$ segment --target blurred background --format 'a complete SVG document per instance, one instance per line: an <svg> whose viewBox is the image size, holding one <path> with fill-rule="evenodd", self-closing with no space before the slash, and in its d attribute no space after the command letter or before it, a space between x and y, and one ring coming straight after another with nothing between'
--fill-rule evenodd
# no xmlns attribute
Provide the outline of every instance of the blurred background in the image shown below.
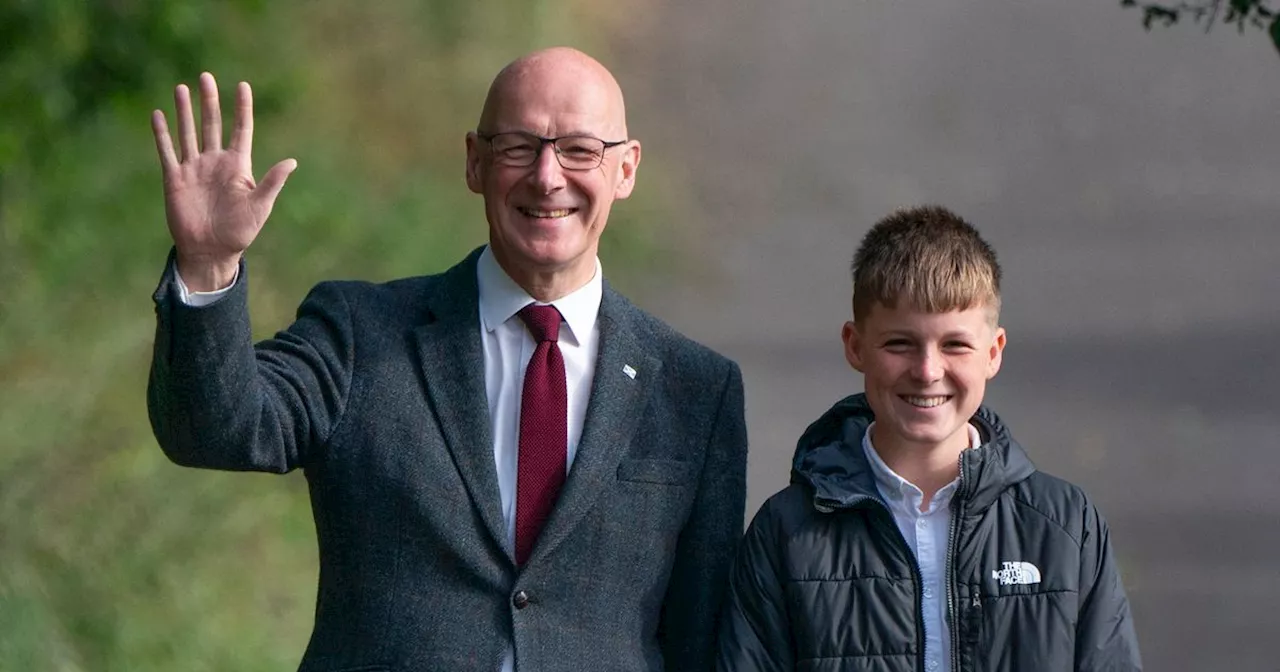
<svg viewBox="0 0 1280 672"><path fill-rule="evenodd" d="M309 634L316 577L314 532L302 477L202 472L168 464L149 433L143 396L154 324L150 297L169 246L148 113L172 108L172 86L212 70L229 101L236 80L255 86L257 172L290 155L300 163L253 251L252 312L259 337L284 327L309 286L329 277L380 279L442 270L484 239L483 208L462 182L463 133L473 126L489 79L505 62L534 47L572 43L615 70L628 94L631 131L646 144L637 195L614 210L601 255L610 278L642 305L741 362L746 378L751 445L748 516L786 482L793 441L808 422L862 383L843 361L837 334L849 311L848 259L865 229L893 208L925 202L945 204L979 225L1005 264L1006 363L987 396L1041 468L1084 485L1108 517L1150 670L1279 670L1268 638L1279 629L1280 417L1273 381L1279 379L1280 292L1280 58L1265 29L1191 20L1143 31L1143 9L1116 2L977 0L968 3L726 0L652 0L642 3L313 0L309 3L2 0L0 12L0 670L294 670Z"/></svg>

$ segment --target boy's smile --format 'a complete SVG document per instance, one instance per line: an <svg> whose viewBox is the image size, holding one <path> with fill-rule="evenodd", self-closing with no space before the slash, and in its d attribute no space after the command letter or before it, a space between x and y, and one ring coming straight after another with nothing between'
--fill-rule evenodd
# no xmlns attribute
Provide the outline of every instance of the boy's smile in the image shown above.
<svg viewBox="0 0 1280 672"><path fill-rule="evenodd" d="M1004 329L992 325L990 308L981 305L963 310L932 314L901 305L892 309L877 303L859 326L847 321L842 331L847 361L864 375L865 393L877 420L872 438L878 452L900 456L934 454L941 449L949 460L969 446L967 423L982 403L986 382L998 372L1006 339Z"/></svg>
<svg viewBox="0 0 1280 672"><path fill-rule="evenodd" d="M952 395L937 395L933 396L913 395L902 395L902 399L911 405L918 408L934 408L951 399Z"/></svg>

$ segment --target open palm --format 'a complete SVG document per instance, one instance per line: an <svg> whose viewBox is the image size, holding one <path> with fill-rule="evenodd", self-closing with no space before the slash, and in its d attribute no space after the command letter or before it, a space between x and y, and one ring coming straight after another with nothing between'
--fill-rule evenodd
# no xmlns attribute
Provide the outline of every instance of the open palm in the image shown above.
<svg viewBox="0 0 1280 672"><path fill-rule="evenodd" d="M178 271L191 290L200 291L218 289L230 283L241 255L253 241L264 224L287 177L296 167L295 160L287 159L274 165L258 184L254 180L251 161L253 127L252 94L247 82L238 83L234 125L228 147L222 148L222 124L216 83L212 75L203 72L199 82L201 105L201 143L198 147L189 89L183 84L175 88L175 101L181 161L176 153L163 112L156 110L152 116L152 124L162 169L168 227L177 251Z"/></svg>

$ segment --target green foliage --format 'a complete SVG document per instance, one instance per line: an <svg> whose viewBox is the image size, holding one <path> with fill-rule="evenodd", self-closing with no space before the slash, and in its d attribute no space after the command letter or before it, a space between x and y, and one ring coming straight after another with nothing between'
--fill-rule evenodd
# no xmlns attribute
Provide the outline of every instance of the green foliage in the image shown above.
<svg viewBox="0 0 1280 672"><path fill-rule="evenodd" d="M300 161L262 235L251 250L251 309L259 337L284 326L309 286L322 279L344 277L379 279L441 270L486 237L481 203L462 183L462 134L473 126L490 76L509 59L534 47L569 42L599 53L598 26L565 22L570 0L485 3L436 0L320 0L292 3L138 0L11 0L0 4L0 382L0 661L0 670L106 671L277 670L296 667L311 625L316 575L314 532L302 477L211 473L175 467L160 454L147 425L144 394L154 323L150 298L168 247L158 169L147 116L157 106L172 115L172 87L206 69L217 74L226 101L237 79L251 79L255 92L258 171L289 155ZM616 207L601 252L613 278L667 254L657 179L646 179L639 198Z"/></svg>
<svg viewBox="0 0 1280 672"><path fill-rule="evenodd" d="M0 87L10 98L0 118L0 167L23 159L37 163L58 137L113 100L124 100L145 93L152 82L176 79L178 68L193 66L212 47L201 23L219 18L178 3L145 2L81 3L68 0L18 0L0 6ZM226 5L231 9L246 8L254 3L240 1Z"/></svg>
<svg viewBox="0 0 1280 672"><path fill-rule="evenodd" d="M1140 2L1136 0L1120 0L1121 7L1140 9L1143 15L1143 27L1149 31L1153 25L1171 26L1178 23L1183 17L1188 17L1195 23L1202 23L1207 31L1220 20L1222 24L1233 25L1242 33L1249 26L1267 31L1276 49L1280 53L1280 9L1273 8L1267 0L1197 0L1193 2L1181 2L1174 4L1159 2Z"/></svg>

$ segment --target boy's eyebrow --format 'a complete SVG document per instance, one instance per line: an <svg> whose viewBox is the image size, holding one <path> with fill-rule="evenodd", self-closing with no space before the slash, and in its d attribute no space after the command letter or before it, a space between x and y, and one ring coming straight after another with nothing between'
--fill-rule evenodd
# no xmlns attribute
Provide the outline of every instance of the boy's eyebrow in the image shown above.
<svg viewBox="0 0 1280 672"><path fill-rule="evenodd" d="M917 332L909 329L889 329L880 333L881 338L896 336L905 336L918 339L921 335ZM961 329L957 329L943 333L940 338L944 340L956 338L976 338L975 334L969 331Z"/></svg>

